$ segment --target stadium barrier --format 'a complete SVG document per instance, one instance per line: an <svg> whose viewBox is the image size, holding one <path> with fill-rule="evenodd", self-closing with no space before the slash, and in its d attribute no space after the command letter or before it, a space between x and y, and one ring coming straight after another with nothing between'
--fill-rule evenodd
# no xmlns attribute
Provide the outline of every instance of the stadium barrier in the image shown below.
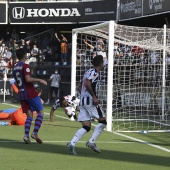
<svg viewBox="0 0 170 170"><path fill-rule="evenodd" d="M60 91L59 95L61 96L70 94L71 92L71 66L58 66L52 65L54 66L48 66L48 64L46 63L47 66L42 66L34 68L32 66L31 71L31 72L34 78L35 77L43 79L47 81L54 72L57 66L58 69L59 67L59 73L61 76L61 83L59 91ZM12 71L9 71L7 75L6 87L4 91L4 83L2 75L1 74L0 83L0 101L3 102L4 100L4 94L5 96L5 100L14 102L18 102L18 95L14 92L13 91L9 82L12 77ZM47 92L48 92L50 88L51 82L48 81L48 85L46 86L39 84L39 85L42 89L42 99L46 101L47 97Z"/></svg>

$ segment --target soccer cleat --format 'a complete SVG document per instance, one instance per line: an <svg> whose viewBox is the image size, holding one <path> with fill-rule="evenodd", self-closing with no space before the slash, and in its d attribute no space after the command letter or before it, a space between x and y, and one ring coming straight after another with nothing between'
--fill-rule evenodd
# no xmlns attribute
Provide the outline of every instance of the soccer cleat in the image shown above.
<svg viewBox="0 0 170 170"><path fill-rule="evenodd" d="M38 137L39 136L35 134L31 134L31 137L36 140L36 142L41 144L42 142L42 140Z"/></svg>
<svg viewBox="0 0 170 170"><path fill-rule="evenodd" d="M25 135L23 138L23 141L27 144L31 144L30 138Z"/></svg>
<svg viewBox="0 0 170 170"><path fill-rule="evenodd" d="M76 150L75 152L75 148L71 143L70 141L69 143L67 143L66 147L67 145L67 149L69 149L71 154L73 155L77 155Z"/></svg>
<svg viewBox="0 0 170 170"><path fill-rule="evenodd" d="M98 153L100 153L101 152L99 148L98 149L95 143L90 143L89 140L86 144L86 146L90 148L94 151Z"/></svg>

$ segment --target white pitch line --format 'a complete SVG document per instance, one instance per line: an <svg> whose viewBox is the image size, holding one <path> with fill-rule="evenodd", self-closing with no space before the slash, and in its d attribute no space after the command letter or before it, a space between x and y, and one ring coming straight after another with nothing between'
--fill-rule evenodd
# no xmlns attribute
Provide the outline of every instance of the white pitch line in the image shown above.
<svg viewBox="0 0 170 170"><path fill-rule="evenodd" d="M117 144L121 143L122 144L128 144L129 143L130 144L135 142L120 142L106 141L98 141L95 143L106 144ZM23 143L23 141L19 141L15 140L13 141L3 140L5 141L0 141L0 143ZM67 143L71 141L69 141L43 141L43 143ZM85 143L88 141L78 141L78 143ZM31 142L36 143L36 141L33 141Z"/></svg>
<svg viewBox="0 0 170 170"><path fill-rule="evenodd" d="M110 132L112 133L120 136L125 137L129 139L134 140L134 141L142 143L153 147L159 149L170 153L170 149L165 148L158 145L153 144L146 141L142 140L132 137L119 133L115 132Z"/></svg>
<svg viewBox="0 0 170 170"><path fill-rule="evenodd" d="M63 119L70 120L70 118L64 117L57 115L54 116L59 117ZM11 104L5 103L2 104L8 105L19 108L19 106ZM45 114L50 115L49 113L44 112Z"/></svg>
<svg viewBox="0 0 170 170"><path fill-rule="evenodd" d="M3 104L8 105L19 108L20 106L15 105L7 103L1 103L3 106Z"/></svg>
<svg viewBox="0 0 170 170"><path fill-rule="evenodd" d="M165 148L158 145L153 144L146 141L142 140L132 137L126 135L116 132L110 132L116 135L124 137L132 140L137 142L142 143L155 148L162 150L166 152L170 153L170 149ZM56 115L54 116L58 117L69 120L71 119L64 117ZM2 103L8 105L10 105L15 107L19 107L18 106L6 103ZM97 126L93 124L91 124L94 126Z"/></svg>
<svg viewBox="0 0 170 170"><path fill-rule="evenodd" d="M57 115L53 115L55 116L63 119L70 120L70 118L65 117ZM50 115L50 113L44 112L46 115Z"/></svg>

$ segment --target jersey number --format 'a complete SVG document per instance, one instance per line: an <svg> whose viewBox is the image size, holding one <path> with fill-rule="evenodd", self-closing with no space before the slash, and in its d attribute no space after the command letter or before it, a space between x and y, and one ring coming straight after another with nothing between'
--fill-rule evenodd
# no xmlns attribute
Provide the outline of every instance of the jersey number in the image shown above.
<svg viewBox="0 0 170 170"><path fill-rule="evenodd" d="M16 77L18 82L18 86L21 86L22 84L22 80L20 76L20 73L18 72L16 72Z"/></svg>

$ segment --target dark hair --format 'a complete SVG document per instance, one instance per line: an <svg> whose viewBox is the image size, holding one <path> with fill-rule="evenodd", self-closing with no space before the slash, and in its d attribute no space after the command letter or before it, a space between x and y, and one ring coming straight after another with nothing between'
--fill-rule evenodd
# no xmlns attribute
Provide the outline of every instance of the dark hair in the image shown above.
<svg viewBox="0 0 170 170"><path fill-rule="evenodd" d="M102 62L103 64L103 56L102 55L98 55L94 57L92 61L93 66L99 66Z"/></svg>
<svg viewBox="0 0 170 170"><path fill-rule="evenodd" d="M19 60L23 59L25 54L26 54L26 52L22 47L20 50L19 48L16 52L16 53L18 60Z"/></svg>
<svg viewBox="0 0 170 170"><path fill-rule="evenodd" d="M64 101L65 100L64 96L61 96L59 100L60 100L60 102Z"/></svg>
<svg viewBox="0 0 170 170"><path fill-rule="evenodd" d="M72 101L77 99L76 98L75 96L72 96Z"/></svg>

